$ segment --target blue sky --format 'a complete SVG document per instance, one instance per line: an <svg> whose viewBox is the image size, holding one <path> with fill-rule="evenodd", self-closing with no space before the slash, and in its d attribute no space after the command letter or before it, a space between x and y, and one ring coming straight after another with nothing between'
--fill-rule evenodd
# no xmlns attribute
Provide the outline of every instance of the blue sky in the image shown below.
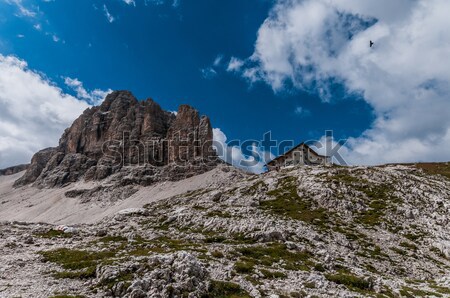
<svg viewBox="0 0 450 298"><path fill-rule="evenodd" d="M136 0L84 1L1 0L0 5L0 54L4 57L14 56L28 65L24 70L39 74L44 81L61 89L61 93L80 98L79 94L67 84L66 78L77 79L89 93L93 90L123 89L130 90L140 99L151 97L168 110L176 110L179 104L188 103L210 117L213 125L225 133L228 139L261 139L264 133L270 130L274 139L292 139L297 142L321 138L327 129L333 130L335 138L349 138L354 141L347 151L357 153L361 162L370 151L367 147L382 140L390 147L394 139L386 139L382 132L382 122L392 120L399 107L386 105L370 88L372 81L389 94L399 91L389 82L414 80L400 75L389 81L385 78L396 71L394 62L369 74L369 63L375 63L380 52L392 53L380 46L379 52L367 52L367 58L361 58L361 51L369 51L368 39L381 40L394 37L396 29L400 30L397 19L410 20L418 1L398 1L397 5L371 1L365 6L353 1L300 1L236 0L221 1L199 0L192 1ZM408 155L407 160L429 160L428 153ZM234 56L241 63L239 69L230 72L229 63ZM446 74L440 77L432 73L422 80L437 79L447 80ZM370 159L371 164L392 161L375 156ZM5 161L8 155L4 152L3 165L18 161L22 156ZM387 36L379 27L383 25L391 29ZM403 161L403 151L395 155L396 160ZM294 34L281 31L290 27L294 28ZM397 17L393 17L390 11L398 9ZM354 69L345 69L355 60ZM329 45L328 54L319 55ZM449 156L444 152L438 158L444 159ZM431 0L438 6L446 2ZM313 23L322 20L320 29ZM447 47L448 40L441 40L442 45ZM354 2L349 7L339 3ZM311 64L303 63L305 57ZM447 128L448 122L440 123ZM318 17L309 19L310 14Z"/></svg>

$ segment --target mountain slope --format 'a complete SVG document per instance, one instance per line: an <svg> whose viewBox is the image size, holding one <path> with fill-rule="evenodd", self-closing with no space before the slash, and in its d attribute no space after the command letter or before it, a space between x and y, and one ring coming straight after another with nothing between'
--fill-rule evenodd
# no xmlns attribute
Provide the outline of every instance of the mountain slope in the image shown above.
<svg viewBox="0 0 450 298"><path fill-rule="evenodd" d="M94 224L79 225L75 234L52 231L52 226L31 224L4 224L2 228L1 253L0 262L7 264L0 280L0 295L26 295L33 291L36 297L47 297L50 288L39 285L52 284L51 291L85 295L87 297L103 297L106 293L120 297L180 297L188 293L194 297L294 297L450 297L450 234L449 230L450 180L444 176L427 173L413 165L391 165L380 167L296 167L259 175L250 175L226 166L221 166L210 172L210 182L156 201L147 196L148 203L140 208L111 214ZM18 270L18 258L29 261L19 280L13 273ZM41 282L29 287L16 287L24 278ZM76 256L86 258L85 262L75 264L72 259ZM19 246L11 249L13 237L18 240Z"/></svg>

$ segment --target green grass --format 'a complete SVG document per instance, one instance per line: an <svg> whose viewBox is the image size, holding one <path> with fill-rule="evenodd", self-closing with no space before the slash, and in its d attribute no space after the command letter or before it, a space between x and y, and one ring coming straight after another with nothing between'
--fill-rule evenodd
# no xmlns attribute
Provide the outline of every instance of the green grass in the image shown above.
<svg viewBox="0 0 450 298"><path fill-rule="evenodd" d="M356 230L354 230L349 227L344 226L344 223L340 222L336 222L336 226L334 227L333 228L334 231L342 234L350 241L357 241L367 239L367 236L364 234Z"/></svg>
<svg viewBox="0 0 450 298"><path fill-rule="evenodd" d="M401 203L400 199L392 195L392 186L386 183L380 184L371 183L365 179L353 176L347 170L343 170L329 179L336 183L342 183L358 191L363 193L368 201L367 204L367 209L359 213L356 217L356 221L367 226L375 226L380 224L383 220L384 216L388 210L396 208L396 204Z"/></svg>
<svg viewBox="0 0 450 298"><path fill-rule="evenodd" d="M162 245L164 245L173 251L188 250L193 250L197 251L201 250L201 244L197 243L190 242L178 239L173 239L166 237L161 237L157 239L157 244Z"/></svg>
<svg viewBox="0 0 450 298"><path fill-rule="evenodd" d="M43 233L36 233L35 236L43 238L51 239L56 238L70 238L72 237L72 233L64 233L63 231L55 230L52 229L48 231Z"/></svg>
<svg viewBox="0 0 450 298"><path fill-rule="evenodd" d="M442 295L441 294L430 291L421 290L403 286L401 290L400 289L400 294L405 297L429 297L433 296L436 297L442 297Z"/></svg>
<svg viewBox="0 0 450 298"><path fill-rule="evenodd" d="M264 278L271 279L284 278L288 277L283 272L277 271L271 271L263 269L262 269L259 271L263 274Z"/></svg>
<svg viewBox="0 0 450 298"><path fill-rule="evenodd" d="M73 250L65 248L62 248L54 250L48 251L39 252L44 258L44 260L58 264L64 269L73 270L78 270L87 268L95 266L103 260L114 257L115 252L107 251L96 252L92 251L80 250Z"/></svg>
<svg viewBox="0 0 450 298"><path fill-rule="evenodd" d="M220 235L213 235L215 236L210 236L206 238L205 237L205 242L208 243L221 243L227 240L228 239L224 236Z"/></svg>
<svg viewBox="0 0 450 298"><path fill-rule="evenodd" d="M229 213L227 212L223 212L221 211L216 210L214 211L209 212L205 215L208 217L217 217L226 218L230 218L234 217Z"/></svg>
<svg viewBox="0 0 450 298"><path fill-rule="evenodd" d="M97 241L105 243L114 242L126 242L128 241L127 238L126 238L122 236L106 236L101 238Z"/></svg>
<svg viewBox="0 0 450 298"><path fill-rule="evenodd" d="M433 175L441 175L449 179L450 179L450 163L448 162L446 163L419 163L415 164L416 167L422 169L425 173Z"/></svg>
<svg viewBox="0 0 450 298"><path fill-rule="evenodd" d="M96 275L96 266L92 266L86 268L82 270L72 271L68 271L56 272L51 275L56 278L79 279L87 279L94 278Z"/></svg>
<svg viewBox="0 0 450 298"><path fill-rule="evenodd" d="M332 176L331 179L333 181L340 182L346 184L350 184L359 183L363 181L366 181L348 174L348 172L344 170L345 171L339 171L338 174Z"/></svg>
<svg viewBox="0 0 450 298"><path fill-rule="evenodd" d="M323 264L317 263L314 266L314 270L321 272L325 272L326 270L326 269Z"/></svg>
<svg viewBox="0 0 450 298"><path fill-rule="evenodd" d="M385 210L386 210L388 205L387 205L386 201L378 200L374 200L369 203L368 208L367 210L361 212L358 217L357 221L363 224L371 226L377 225L381 223L381 219L385 214Z"/></svg>
<svg viewBox="0 0 450 298"><path fill-rule="evenodd" d="M309 259L312 257L311 253L306 251L296 252L289 251L284 244L270 244L272 245L265 246L257 245L259 246L242 247L237 250L242 256L244 260L252 260L256 264L267 266L270 266L282 260L285 262L284 268L290 270L310 270L315 264Z"/></svg>
<svg viewBox="0 0 450 298"><path fill-rule="evenodd" d="M431 247L430 250L436 254L438 256L442 258L447 259L446 255L438 248L436 247Z"/></svg>
<svg viewBox="0 0 450 298"><path fill-rule="evenodd" d="M407 252L399 248L395 247L391 247L390 249L398 254L403 256L407 256L408 254Z"/></svg>
<svg viewBox="0 0 450 298"><path fill-rule="evenodd" d="M113 280L111 280L103 281L101 285L108 289L114 288L113 287L114 285L120 282L124 282L126 283L126 287L130 286L132 281L133 281L134 276L133 273L129 272L120 272L117 277Z"/></svg>
<svg viewBox="0 0 450 298"><path fill-rule="evenodd" d="M335 283L344 285L351 290L356 291L372 291L372 283L362 278L349 273L337 272L339 273L333 274L326 274L325 277L330 281Z"/></svg>
<svg viewBox="0 0 450 298"><path fill-rule="evenodd" d="M261 208L271 212L271 213L293 219L315 224L322 225L328 221L328 216L330 212L323 208L315 208L311 201L300 197L297 192L297 185L295 177L286 177L279 181L277 189L267 192L268 195L276 198L272 200L262 201L260 204Z"/></svg>
<svg viewBox="0 0 450 298"><path fill-rule="evenodd" d="M412 250L416 251L419 248L415 245L407 242L401 242L400 245L402 247Z"/></svg>
<svg viewBox="0 0 450 298"><path fill-rule="evenodd" d="M266 183L262 181L258 181L247 189L242 192L246 195L255 195L258 191L259 190L267 190L267 185Z"/></svg>
<svg viewBox="0 0 450 298"><path fill-rule="evenodd" d="M430 285L430 289L431 288L438 292L438 293L445 294L450 294L450 288L446 287L439 286L435 285Z"/></svg>
<svg viewBox="0 0 450 298"><path fill-rule="evenodd" d="M421 239L426 235L422 234L418 234L408 233L404 235L405 238L413 242Z"/></svg>
<svg viewBox="0 0 450 298"><path fill-rule="evenodd" d="M307 288L312 289L316 288L316 286L315 282L306 282L302 284Z"/></svg>
<svg viewBox="0 0 450 298"><path fill-rule="evenodd" d="M216 250L212 252L211 251L211 255L215 258L223 258L224 256L224 254L220 251Z"/></svg>
<svg viewBox="0 0 450 298"><path fill-rule="evenodd" d="M251 261L237 261L234 266L234 270L239 273L247 274L252 272L255 266L255 263Z"/></svg>
<svg viewBox="0 0 450 298"><path fill-rule="evenodd" d="M211 280L207 294L202 295L201 298L250 298L251 296L237 284L229 282Z"/></svg>
<svg viewBox="0 0 450 298"><path fill-rule="evenodd" d="M252 244L256 243L256 240L253 238L247 236L243 233L235 233L230 235L230 239L228 239L224 241L225 243L234 244Z"/></svg>
<svg viewBox="0 0 450 298"><path fill-rule="evenodd" d="M355 188L362 192L366 195L369 200L368 209L360 213L357 218L357 221L363 224L371 226L379 225L383 220L383 218L387 210L400 201L391 195L391 189L389 185L385 184L377 185L373 185L367 184L365 185L361 185Z"/></svg>

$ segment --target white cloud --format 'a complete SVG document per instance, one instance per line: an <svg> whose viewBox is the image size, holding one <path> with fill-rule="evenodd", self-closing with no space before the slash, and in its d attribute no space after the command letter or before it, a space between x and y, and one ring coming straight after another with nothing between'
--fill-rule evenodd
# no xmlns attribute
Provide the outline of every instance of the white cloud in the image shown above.
<svg viewBox="0 0 450 298"><path fill-rule="evenodd" d="M218 54L214 60L213 65L213 66L218 67L222 64L222 61L224 57L222 56L224 55L219 54L219 56Z"/></svg>
<svg viewBox="0 0 450 298"><path fill-rule="evenodd" d="M136 6L136 4L134 0L123 0L123 3L124 1L127 5L131 5Z"/></svg>
<svg viewBox="0 0 450 298"><path fill-rule="evenodd" d="M109 23L111 23L115 21L115 19L110 13L106 5L104 3L103 6L103 10L104 14L107 19Z"/></svg>
<svg viewBox="0 0 450 298"><path fill-rule="evenodd" d="M225 134L218 128L213 128L213 136L214 146L218 155L221 159L234 166L242 169L252 173L261 173L265 171L265 164L269 161L275 157L269 152L264 151L254 143L250 146L249 151L251 151L251 155L245 155L241 147L236 145L230 146L227 143L227 138Z"/></svg>
<svg viewBox="0 0 450 298"><path fill-rule="evenodd" d="M306 117L312 114L311 113L308 109L306 109L300 106L297 106L294 111L295 114L302 117Z"/></svg>
<svg viewBox="0 0 450 298"><path fill-rule="evenodd" d="M57 87L36 71L28 69L26 62L15 57L0 55L0 168L29 162L31 157L36 151L49 146L55 146L64 129L71 125L74 119L80 115L83 110L90 107L85 101L81 101L72 96L65 94Z"/></svg>
<svg viewBox="0 0 450 298"><path fill-rule="evenodd" d="M56 35L52 35L52 40L55 42L59 42L60 40L60 38Z"/></svg>
<svg viewBox="0 0 450 298"><path fill-rule="evenodd" d="M19 38L23 38L26 36L22 34L18 34L17 37Z"/></svg>
<svg viewBox="0 0 450 298"><path fill-rule="evenodd" d="M164 4L165 0L144 0L145 7L146 6L147 6L150 1L150 4L156 5L160 5Z"/></svg>
<svg viewBox="0 0 450 298"><path fill-rule="evenodd" d="M76 92L77 97L84 100L90 104L93 105L97 105L101 103L103 101L107 94L111 93L113 91L110 89L106 90L106 91L98 89L95 89L91 91L88 91L84 88L83 83L76 78L65 77L64 80L65 84L69 87Z"/></svg>
<svg viewBox="0 0 450 298"><path fill-rule="evenodd" d="M207 79L211 79L217 76L217 71L212 67L206 67L208 68L204 68L200 69L201 75L202 73L203 78Z"/></svg>
<svg viewBox="0 0 450 298"><path fill-rule="evenodd" d="M5 2L11 5L13 5L17 7L19 13L18 16L28 17L32 18L36 17L36 12L28 8L23 5L22 0L5 0Z"/></svg>
<svg viewBox="0 0 450 298"><path fill-rule="evenodd" d="M41 31L42 29L41 23L40 25L39 23L32 26L38 31Z"/></svg>
<svg viewBox="0 0 450 298"><path fill-rule="evenodd" d="M175 8L177 8L180 4L181 0L173 0L172 6Z"/></svg>
<svg viewBox="0 0 450 298"><path fill-rule="evenodd" d="M376 118L371 127L361 135L350 139L348 145L348 159L354 163L378 163L426 160L434 161L450 160L450 91L450 67L448 61L450 50L450 36L447 32L450 25L448 14L450 2L446 0L383 0L371 1L349 0L279 0L259 30L254 52L240 67L236 67L240 74L251 82L263 80L277 92L283 90L288 86L316 93L325 101L333 100L331 82L343 84L348 94L359 94L373 108ZM369 39L376 43L373 48L369 48Z"/></svg>
<svg viewBox="0 0 450 298"><path fill-rule="evenodd" d="M244 65L244 61L243 61L240 59L235 57L231 57L231 58L229 62L227 67L227 71L230 72L239 71L242 67Z"/></svg>
<svg viewBox="0 0 450 298"><path fill-rule="evenodd" d="M218 69L221 68L224 56L220 54L218 55L217 55L211 65L207 67L199 69L202 74L203 78L207 79L211 79L217 76L218 74Z"/></svg>

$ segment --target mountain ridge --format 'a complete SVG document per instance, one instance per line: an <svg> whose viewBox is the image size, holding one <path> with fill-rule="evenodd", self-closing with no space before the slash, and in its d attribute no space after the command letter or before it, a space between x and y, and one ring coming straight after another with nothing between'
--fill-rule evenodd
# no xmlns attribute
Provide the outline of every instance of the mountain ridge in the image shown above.
<svg viewBox="0 0 450 298"><path fill-rule="evenodd" d="M219 162L212 147L212 128L209 118L205 116L200 117L197 110L187 105L180 105L177 115L171 112L163 111L159 105L151 99L139 101L128 91L115 91L105 97L101 105L86 109L62 135L57 147L44 149L35 154L25 175L15 182L16 187L31 184L41 187L53 187L75 182L82 178L86 180L101 180L118 173L126 166L132 165L141 170L133 183L140 184L150 184L157 178L153 172L161 172L161 168L167 166L176 166L178 175L163 175L167 178L172 177L178 179L204 172L214 167Z"/></svg>

